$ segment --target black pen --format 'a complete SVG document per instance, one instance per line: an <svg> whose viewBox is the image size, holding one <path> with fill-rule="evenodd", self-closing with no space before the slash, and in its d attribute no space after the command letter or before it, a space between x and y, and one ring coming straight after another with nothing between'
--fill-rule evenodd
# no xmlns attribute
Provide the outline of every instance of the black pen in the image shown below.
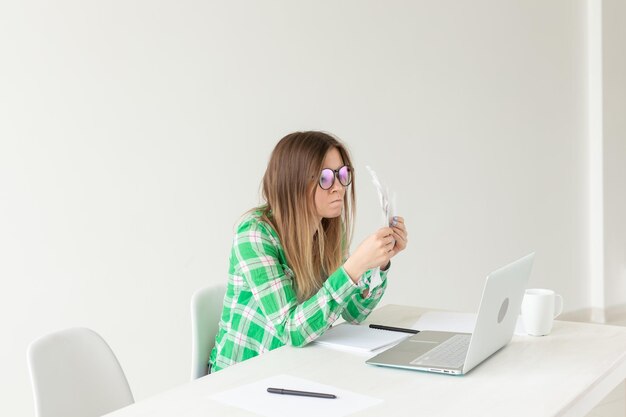
<svg viewBox="0 0 626 417"><path fill-rule="evenodd" d="M267 392L275 394L302 396L319 398L332 399L336 399L337 397L336 395L332 394L321 393L304 391L293 390L280 388L276 388L268 387Z"/></svg>
<svg viewBox="0 0 626 417"><path fill-rule="evenodd" d="M415 334L419 333L419 330L412 329L406 328L402 328L389 326L373 324L370 324L369 327L375 329L385 330L392 331L408 333Z"/></svg>

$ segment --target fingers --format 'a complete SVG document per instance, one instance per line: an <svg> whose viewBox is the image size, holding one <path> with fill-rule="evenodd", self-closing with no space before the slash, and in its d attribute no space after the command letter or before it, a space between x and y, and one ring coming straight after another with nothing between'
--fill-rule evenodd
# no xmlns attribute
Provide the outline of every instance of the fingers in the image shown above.
<svg viewBox="0 0 626 417"><path fill-rule="evenodd" d="M394 216L392 220L392 226L395 226L400 223L403 224L404 222L404 218L399 216Z"/></svg>
<svg viewBox="0 0 626 417"><path fill-rule="evenodd" d="M403 217L395 217L393 226L380 228L373 234L369 236L358 249L356 254L362 257L354 256L354 259L362 259L363 267L369 268L387 265L390 259L407 247L407 232Z"/></svg>
<svg viewBox="0 0 626 417"><path fill-rule="evenodd" d="M398 218L399 220L394 223L391 227L395 229L397 229L406 230L406 226L403 219L402 218Z"/></svg>
<svg viewBox="0 0 626 417"><path fill-rule="evenodd" d="M397 217L397 221L396 223L392 228L392 229L397 240L398 237L405 241L407 240L408 233L402 217Z"/></svg>
<svg viewBox="0 0 626 417"><path fill-rule="evenodd" d="M393 226L380 228L375 234L380 243L382 251L390 258L399 252L406 248L408 240L408 233L404 222L404 218L397 216L394 220Z"/></svg>
<svg viewBox="0 0 626 417"><path fill-rule="evenodd" d="M393 240L394 240L393 235L393 230L390 228L381 228L375 233L370 236L369 239L377 243L379 247L386 245Z"/></svg>
<svg viewBox="0 0 626 417"><path fill-rule="evenodd" d="M374 238L378 241L379 248L383 251L381 252L386 255L394 249L396 243L396 239L394 237L394 233L392 229L387 227L382 227L384 228L379 229Z"/></svg>
<svg viewBox="0 0 626 417"><path fill-rule="evenodd" d="M404 218L400 217L394 217L394 223L392 227L393 232L393 236L395 243L393 248L394 250L394 255L403 250L407 247L408 239L408 233L404 222Z"/></svg>
<svg viewBox="0 0 626 417"><path fill-rule="evenodd" d="M407 241L408 234L406 231L398 230L394 230L392 236L397 240Z"/></svg>
<svg viewBox="0 0 626 417"><path fill-rule="evenodd" d="M393 234L393 229L390 227L381 227L376 233L377 236L383 238Z"/></svg>
<svg viewBox="0 0 626 417"><path fill-rule="evenodd" d="M385 247L387 250L387 252L390 252L394 247L396 243L396 239L391 235L387 237L386 236L384 243L385 241Z"/></svg>

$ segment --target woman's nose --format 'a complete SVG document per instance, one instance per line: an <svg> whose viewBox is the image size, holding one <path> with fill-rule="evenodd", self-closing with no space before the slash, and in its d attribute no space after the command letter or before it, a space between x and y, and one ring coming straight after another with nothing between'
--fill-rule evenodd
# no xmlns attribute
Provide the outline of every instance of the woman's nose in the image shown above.
<svg viewBox="0 0 626 417"><path fill-rule="evenodd" d="M337 177L336 177L334 182L331 188L330 189L331 192L340 191L344 189L345 188L341 183Z"/></svg>

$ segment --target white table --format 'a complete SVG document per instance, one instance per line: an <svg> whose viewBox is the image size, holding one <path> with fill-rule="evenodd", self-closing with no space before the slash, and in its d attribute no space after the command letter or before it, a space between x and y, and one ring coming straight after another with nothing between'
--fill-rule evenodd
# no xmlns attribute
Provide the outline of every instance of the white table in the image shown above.
<svg viewBox="0 0 626 417"><path fill-rule="evenodd" d="M387 416L410 415L441 416L584 416L626 377L626 328L620 327L556 321L551 334L545 337L515 336L511 343L465 376L449 376L365 365L365 356L312 345L302 348L283 347L109 414L108 417L167 416L252 416L249 411L224 405L208 398L212 394L280 374L287 374L383 399L382 404L357 412L353 416ZM389 305L374 311L367 321L398 326L410 326L426 310L414 307Z"/></svg>

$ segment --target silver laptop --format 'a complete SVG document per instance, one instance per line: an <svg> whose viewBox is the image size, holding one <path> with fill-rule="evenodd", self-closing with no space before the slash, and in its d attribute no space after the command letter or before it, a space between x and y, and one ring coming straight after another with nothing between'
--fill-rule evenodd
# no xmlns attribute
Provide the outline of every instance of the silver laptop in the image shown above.
<svg viewBox="0 0 626 417"><path fill-rule="evenodd" d="M534 252L488 275L483 292L476 323L473 333L457 333L437 331L422 331L391 348L366 361L367 364L457 375L464 375L511 341L514 332L523 297L534 259Z"/></svg>

